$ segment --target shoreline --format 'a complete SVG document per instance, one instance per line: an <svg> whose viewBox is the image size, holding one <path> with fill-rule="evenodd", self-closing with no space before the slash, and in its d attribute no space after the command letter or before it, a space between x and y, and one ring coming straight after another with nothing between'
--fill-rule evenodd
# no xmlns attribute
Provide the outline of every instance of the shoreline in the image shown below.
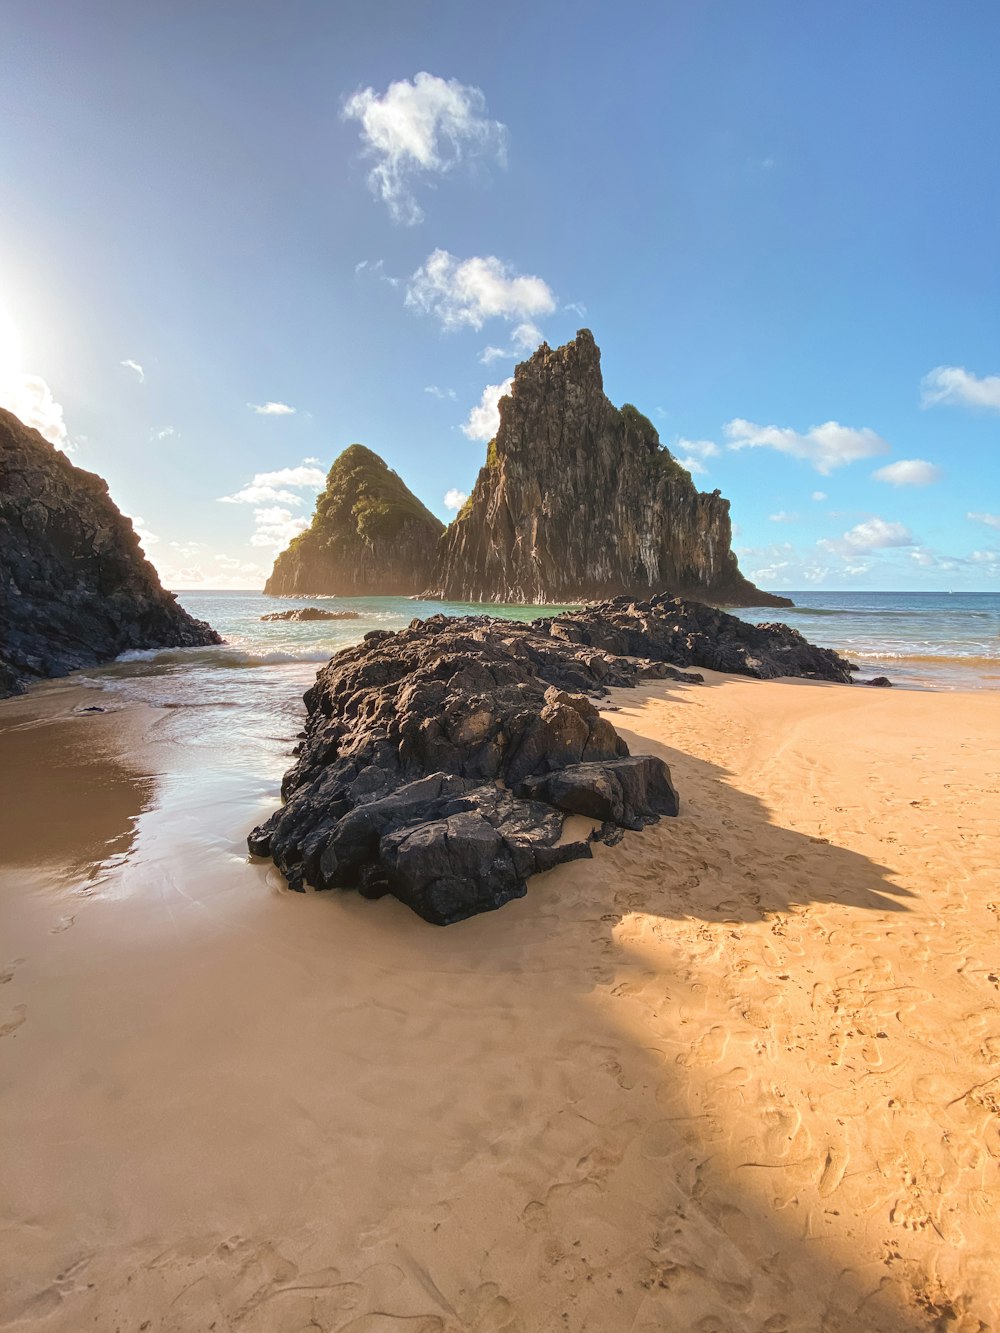
<svg viewBox="0 0 1000 1333"><path fill-rule="evenodd" d="M241 840L278 789L294 717L245 754L217 754L196 711L113 702L69 678L0 705L0 765L25 777L13 786L0 900L8 979L0 988L0 1127L17 1150L5 1167L3 1323L64 1331L97 1325L295 1333L307 1326L375 1333L691 1327L909 1331L1000 1318L993 1256L1000 1062L1000 991L988 963L995 953L1000 741L1000 700L989 691L859 690L806 681L763 682L707 673L705 686L649 683L605 701L633 753L659 752L673 768L682 814L530 881L527 899L443 930L425 925L392 899L288 893L272 866L248 862ZM98 701L111 712L73 713Z"/></svg>

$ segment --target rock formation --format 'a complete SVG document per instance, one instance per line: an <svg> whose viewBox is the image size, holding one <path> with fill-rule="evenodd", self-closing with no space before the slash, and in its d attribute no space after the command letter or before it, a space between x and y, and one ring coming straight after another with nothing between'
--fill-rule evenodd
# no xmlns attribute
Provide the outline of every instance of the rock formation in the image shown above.
<svg viewBox="0 0 1000 1333"><path fill-rule="evenodd" d="M554 351L545 344L516 369L511 393L500 402L500 426L470 498L441 541L429 595L457 601L553 604L667 592L721 605L786 607L791 601L758 590L741 575L731 548L730 504L717 492L699 493L690 476L659 441L655 427L630 404L618 410L604 394L599 351L589 330L580 330L575 340Z"/></svg>
<svg viewBox="0 0 1000 1333"><path fill-rule="evenodd" d="M324 491L318 496L312 525L279 554L263 592L272 595L410 595L418 593L427 585L443 525L412 493L398 475L377 455L360 444L353 444L337 458L330 470Z"/></svg>
<svg viewBox="0 0 1000 1333"><path fill-rule="evenodd" d="M211 644L222 641L208 625L189 616L161 586L155 570L145 558L130 521L117 509L102 478L76 467L36 431L24 426L13 414L0 409L0 695L20 692L33 680L61 675L106 661L127 650Z"/></svg>
<svg viewBox="0 0 1000 1333"><path fill-rule="evenodd" d="M286 803L248 838L251 853L272 857L293 888L356 888L371 898L390 892L430 922L447 924L522 896L530 874L590 853L594 838L610 841L679 807L666 765L653 756L630 756L626 744L587 696L650 679L702 680L675 669L690 662L764 678L785 674L849 682L849 665L834 652L813 647L786 625L753 627L701 604L663 598L637 605L610 603L527 625L488 617L431 617L400 632L372 631L361 644L336 653L305 696L308 716L299 758L282 785ZM566 814L587 815L599 825L589 836L565 836Z"/></svg>
<svg viewBox="0 0 1000 1333"><path fill-rule="evenodd" d="M678 667L695 667L764 679L799 677L849 684L857 668L833 650L810 644L799 632L784 624L752 624L703 603L660 595L639 603L623 598L534 621L534 627L558 639L613 654L633 656Z"/></svg>
<svg viewBox="0 0 1000 1333"><path fill-rule="evenodd" d="M312 607L307 607L270 613L261 616L260 620L265 622L276 621L294 622L355 620L360 618L360 613L353 610L329 610Z"/></svg>

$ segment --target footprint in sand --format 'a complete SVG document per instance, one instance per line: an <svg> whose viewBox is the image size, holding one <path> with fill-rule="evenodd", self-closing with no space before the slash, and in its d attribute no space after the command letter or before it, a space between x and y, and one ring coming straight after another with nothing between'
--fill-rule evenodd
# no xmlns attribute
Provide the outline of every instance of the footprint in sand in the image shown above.
<svg viewBox="0 0 1000 1333"><path fill-rule="evenodd" d="M729 1030L716 1024L695 1041L689 1051L677 1057L676 1063L684 1067L702 1067L714 1064L723 1058L730 1038Z"/></svg>
<svg viewBox="0 0 1000 1333"><path fill-rule="evenodd" d="M18 966L24 963L26 959L22 957L13 960L0 970L0 984L4 984L12 980Z"/></svg>
<svg viewBox="0 0 1000 1333"><path fill-rule="evenodd" d="M0 1026L0 1037L4 1037L13 1033L26 1021L26 1004L18 1004L12 1011L13 1017Z"/></svg>
<svg viewBox="0 0 1000 1333"><path fill-rule="evenodd" d="M55 926L51 928L50 933L61 933L70 928L75 923L75 915L66 915L61 917Z"/></svg>

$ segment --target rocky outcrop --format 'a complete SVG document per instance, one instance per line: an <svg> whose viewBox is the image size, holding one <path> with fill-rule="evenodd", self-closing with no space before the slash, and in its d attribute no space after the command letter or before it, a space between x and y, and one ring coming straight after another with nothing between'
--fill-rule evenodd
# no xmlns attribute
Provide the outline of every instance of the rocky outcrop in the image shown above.
<svg viewBox="0 0 1000 1333"><path fill-rule="evenodd" d="M284 806L249 836L251 853L272 857L293 888L356 888L369 897L392 893L429 921L444 925L522 896L530 874L590 853L594 838L610 840L679 808L668 770L656 756L634 756L588 696L651 679L702 680L676 669L689 663L764 678L787 674L849 682L849 664L832 651L816 648L785 625L753 626L699 603L661 598L634 605L624 600L526 624L486 617L432 617L396 634L374 630L360 644L337 653L305 696L308 718L297 762L283 781ZM586 815L598 825L589 835L566 836L564 816Z"/></svg>
<svg viewBox="0 0 1000 1333"><path fill-rule="evenodd" d="M444 526L417 498L379 456L360 444L353 444L341 454L330 469L324 491L317 498L312 525L279 554L263 592L274 596L307 595L414 595L426 586Z"/></svg>
<svg viewBox="0 0 1000 1333"><path fill-rule="evenodd" d="M189 616L162 587L155 571L145 558L131 523L109 498L107 484L99 477L76 467L36 431L24 426L13 414L0 409L0 695L21 692L31 681L108 661L125 650L210 644L222 641L208 625Z"/></svg>
<svg viewBox="0 0 1000 1333"><path fill-rule="evenodd" d="M356 620L360 618L360 613L352 610L341 610L337 611L311 607L307 607L265 614L259 618L262 622L279 621L295 622Z"/></svg>
<svg viewBox="0 0 1000 1333"><path fill-rule="evenodd" d="M604 394L599 351L589 330L580 330L575 340L554 351L544 344L516 370L510 394L500 401L500 425L468 503L443 536L428 595L457 601L555 604L666 592L725 606L789 606L791 601L759 590L742 576L731 548L730 504L717 492L699 493L689 474L660 442L654 426L630 404L618 410Z"/></svg>
<svg viewBox="0 0 1000 1333"><path fill-rule="evenodd" d="M637 828L678 808L667 768L657 757L630 757L626 744L582 692L675 673L661 663L645 666L574 646L510 621L437 616L395 634L379 630L334 657L305 696L308 718L298 761L282 784L287 803L249 837L250 852L272 857L293 888L357 888L370 898L392 893L430 922L445 925L523 895L530 874L591 853L589 836L563 837L565 815L586 814L600 824L597 836L611 837L615 828Z"/></svg>
<svg viewBox="0 0 1000 1333"><path fill-rule="evenodd" d="M850 684L855 667L835 651L811 644L797 631L784 624L752 624L702 603L661 595L639 602L624 598L535 621L534 627L560 640L609 653L633 656L678 667L695 667L764 679L796 677Z"/></svg>

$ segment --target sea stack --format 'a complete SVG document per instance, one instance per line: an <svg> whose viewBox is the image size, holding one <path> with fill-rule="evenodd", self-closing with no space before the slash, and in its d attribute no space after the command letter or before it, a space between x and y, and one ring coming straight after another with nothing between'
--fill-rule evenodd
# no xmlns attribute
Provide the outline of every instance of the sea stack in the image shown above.
<svg viewBox="0 0 1000 1333"><path fill-rule="evenodd" d="M33 680L64 675L73 670L111 660L125 650L221 643L220 636L205 623L192 618L161 585L155 570L144 556L132 525L109 497L106 481L73 465L67 457L11 413L0 408L0 696L21 692Z"/></svg>
<svg viewBox="0 0 1000 1333"><path fill-rule="evenodd" d="M445 532L428 594L445 600L504 603L566 603L667 592L720 606L789 606L789 599L762 592L741 575L732 549L729 503L719 492L699 493L689 474L662 444L652 423L630 404L617 409L604 394L599 350L590 331L583 328L574 340L555 350L543 343L529 359L517 367L511 391L500 403L500 426L466 507Z"/></svg>
<svg viewBox="0 0 1000 1333"><path fill-rule="evenodd" d="M338 457L329 472L325 489L318 497L311 526L279 554L263 592L277 596L308 595L413 595L425 589L433 568L436 549L444 527L379 456L360 444L353 444Z"/></svg>

